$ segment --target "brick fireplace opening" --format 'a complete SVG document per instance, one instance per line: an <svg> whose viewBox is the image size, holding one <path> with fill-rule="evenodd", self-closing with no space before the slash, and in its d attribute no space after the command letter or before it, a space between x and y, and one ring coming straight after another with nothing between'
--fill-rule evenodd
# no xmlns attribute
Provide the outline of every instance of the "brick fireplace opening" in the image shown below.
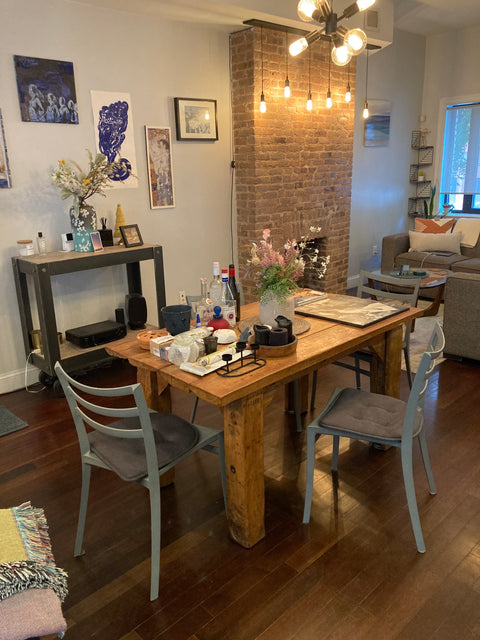
<svg viewBox="0 0 480 640"><path fill-rule="evenodd" d="M349 69L330 64L333 107L328 110L325 105L328 82L330 42L317 40L304 52L295 58L289 57L290 98L284 98L283 90L286 73L286 37L284 32L258 27L251 27L231 35L232 99L237 226L240 276L246 303L256 299L254 282L245 277L251 242L261 240L263 229L270 228L274 246L281 247L287 239L299 239L303 236L311 236L310 227L321 228L316 234L321 241L321 252L331 257L325 280L312 286L334 292L345 292L347 283L353 144L355 77L355 59L351 61ZM263 52L263 88L267 105L266 113L260 113L259 105L262 88L262 48ZM311 112L306 111L306 102L310 85L314 106ZM352 91L352 102L346 103L343 98L349 80ZM288 45L298 36L287 35Z"/></svg>

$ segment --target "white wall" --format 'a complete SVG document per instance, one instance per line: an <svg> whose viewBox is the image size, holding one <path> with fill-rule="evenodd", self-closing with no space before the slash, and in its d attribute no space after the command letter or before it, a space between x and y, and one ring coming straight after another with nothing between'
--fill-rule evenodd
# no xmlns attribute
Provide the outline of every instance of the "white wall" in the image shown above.
<svg viewBox="0 0 480 640"><path fill-rule="evenodd" d="M424 66L425 38L395 29L393 44L369 56L368 100L386 99L392 102L390 140L387 147L363 147L363 120L362 116L365 88L366 54L359 56L357 74L352 190L348 287L357 286L359 269L380 269L381 248L383 236L408 229L409 166L412 161L412 152L410 147L411 131L419 126L418 118L421 112L421 107ZM377 245L378 255L372 256L372 246Z"/></svg>
<svg viewBox="0 0 480 640"><path fill-rule="evenodd" d="M199 293L199 276L210 276L212 261L217 258L225 266L231 259L229 236L231 137L229 67L229 44L227 30L165 21L161 18L103 9L64 0L3 0L0 4L0 107L3 113L12 176L13 188L0 190L0 256L2 268L0 278L0 320L2 328L0 347L0 394L22 386L25 359L10 258L16 254L16 239L34 238L40 230L47 236L49 251L61 249L60 234L69 230L68 213L69 201L61 201L59 189L51 185L50 173L59 158L70 158L86 166L86 148L94 150L95 142L89 90L129 92L131 98L137 165L138 189L108 190L106 198L96 196L89 201L96 207L98 217L106 216L113 225L117 202L121 203L128 223L138 223L144 242L162 244L164 251L168 303L176 303L178 289ZM79 126L21 122L13 61L13 54L73 61L80 122ZM119 267L56 277L53 285L59 331L106 319L114 319L114 308L123 305L126 290L124 269ZM172 127L176 208L151 210L149 205L144 128L145 124ZM175 142L173 96L217 99L219 140L215 142ZM150 322L157 323L152 270L150 263L143 263L142 270Z"/></svg>

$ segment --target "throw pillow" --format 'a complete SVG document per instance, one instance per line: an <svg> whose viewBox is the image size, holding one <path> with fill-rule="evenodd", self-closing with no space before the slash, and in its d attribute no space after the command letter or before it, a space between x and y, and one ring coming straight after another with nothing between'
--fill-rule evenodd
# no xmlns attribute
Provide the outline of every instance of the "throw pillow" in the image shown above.
<svg viewBox="0 0 480 640"><path fill-rule="evenodd" d="M415 232L426 233L447 233L451 232L455 221L453 218L450 218L438 220L421 218L415 218Z"/></svg>
<svg viewBox="0 0 480 640"><path fill-rule="evenodd" d="M461 234L457 233L447 233L443 234L439 233L421 233L413 231L409 231L410 245L409 251L430 252L441 251L445 251L457 254L461 254L460 245Z"/></svg>

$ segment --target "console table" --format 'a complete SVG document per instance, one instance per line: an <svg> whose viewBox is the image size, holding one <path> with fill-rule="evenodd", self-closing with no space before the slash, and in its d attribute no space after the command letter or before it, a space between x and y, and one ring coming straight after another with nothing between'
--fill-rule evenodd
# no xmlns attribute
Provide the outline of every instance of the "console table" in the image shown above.
<svg viewBox="0 0 480 640"><path fill-rule="evenodd" d="M55 379L54 366L58 359L67 371L76 371L89 368L111 359L102 346L83 349L70 343L59 346L58 340L51 277L56 275L126 264L128 294L142 294L140 261L152 260L155 278L157 307L159 323L162 323L161 309L166 303L163 257L162 246L145 244L139 247L126 248L122 246L105 247L100 253L54 252L46 254L12 258L12 262L24 344L26 356L31 356L31 362L43 372L43 383L54 384ZM33 328L31 308L27 278L31 276L33 280L44 354L32 353L33 347L30 333Z"/></svg>

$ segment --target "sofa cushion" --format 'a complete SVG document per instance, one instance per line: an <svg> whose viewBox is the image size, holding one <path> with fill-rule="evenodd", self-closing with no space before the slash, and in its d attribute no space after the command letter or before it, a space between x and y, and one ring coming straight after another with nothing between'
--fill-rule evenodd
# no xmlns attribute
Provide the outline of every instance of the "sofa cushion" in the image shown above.
<svg viewBox="0 0 480 640"><path fill-rule="evenodd" d="M480 219L476 218L466 219L468 218L460 218L455 225L455 232L461 233L461 245L470 248L474 248L479 240L480 230Z"/></svg>
<svg viewBox="0 0 480 640"><path fill-rule="evenodd" d="M411 231L409 233L410 246L409 251L446 251L457 254L461 254L460 244L461 234L457 233L450 233L446 234L436 233L422 233Z"/></svg>
<svg viewBox="0 0 480 640"><path fill-rule="evenodd" d="M407 252L398 254L395 258L395 267L400 268L404 263L416 268L436 268L453 270L453 265L464 261L468 259L467 257L457 254L440 255L430 252L409 251ZM461 270L460 265L458 270Z"/></svg>
<svg viewBox="0 0 480 640"><path fill-rule="evenodd" d="M460 272L480 274L480 258L468 258L457 262L453 264L451 270L455 272Z"/></svg>
<svg viewBox="0 0 480 640"><path fill-rule="evenodd" d="M415 232L426 233L448 233L452 231L452 228L455 222L455 219L451 218L440 219L440 220L422 218L415 218Z"/></svg>

